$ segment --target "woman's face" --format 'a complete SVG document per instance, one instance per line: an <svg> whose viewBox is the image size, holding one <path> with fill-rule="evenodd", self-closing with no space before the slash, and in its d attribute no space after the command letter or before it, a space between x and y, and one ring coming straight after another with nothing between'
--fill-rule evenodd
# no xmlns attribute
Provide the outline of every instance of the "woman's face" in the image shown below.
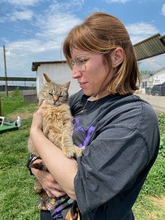
<svg viewBox="0 0 165 220"><path fill-rule="evenodd" d="M113 71L109 68L109 64L108 66L107 61L102 54L94 53L80 50L73 48L72 47L71 55L71 59L72 57L71 63L73 67L72 72L72 78L77 79L77 80L85 95L90 96L96 96L104 91L106 86L108 85L113 75Z"/></svg>

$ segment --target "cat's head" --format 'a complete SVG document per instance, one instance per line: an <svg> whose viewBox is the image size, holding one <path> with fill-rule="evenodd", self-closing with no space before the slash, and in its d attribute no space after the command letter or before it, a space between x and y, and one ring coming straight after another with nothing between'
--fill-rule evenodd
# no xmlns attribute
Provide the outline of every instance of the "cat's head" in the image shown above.
<svg viewBox="0 0 165 220"><path fill-rule="evenodd" d="M51 105L58 106L62 104L67 102L68 100L69 93L68 92L70 84L70 82L67 82L63 84L58 84L54 82L44 73L43 75L45 80L45 82L40 93L39 98L39 105L41 105L44 100Z"/></svg>

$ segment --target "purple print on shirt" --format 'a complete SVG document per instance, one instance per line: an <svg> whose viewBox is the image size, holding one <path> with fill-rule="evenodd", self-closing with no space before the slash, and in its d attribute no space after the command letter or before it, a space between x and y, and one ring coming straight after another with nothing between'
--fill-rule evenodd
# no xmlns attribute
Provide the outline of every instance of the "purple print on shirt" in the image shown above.
<svg viewBox="0 0 165 220"><path fill-rule="evenodd" d="M84 133L85 137L84 141L82 142L84 143L79 144L78 148L79 147L80 148L87 145L88 141L89 141L93 131L94 131L95 127L94 129L94 126L90 126L87 131L87 133L84 128L78 125L79 123L79 119L77 118L75 118L73 124L74 122L74 128L73 132L76 133L74 132L80 131Z"/></svg>

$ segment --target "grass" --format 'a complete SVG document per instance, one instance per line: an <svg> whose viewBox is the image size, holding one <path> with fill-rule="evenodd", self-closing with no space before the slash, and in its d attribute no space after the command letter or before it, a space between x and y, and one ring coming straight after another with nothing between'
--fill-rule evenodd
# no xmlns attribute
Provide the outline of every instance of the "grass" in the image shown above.
<svg viewBox="0 0 165 220"><path fill-rule="evenodd" d="M9 97L5 97L5 95L1 94L2 102L2 111L4 116L12 120L16 119L17 115L21 115L22 119L22 126L16 131L7 132L0 135L0 205L0 219L5 220L39 220L39 213L37 209L37 201L38 197L34 194L33 187L34 177L29 175L26 165L29 154L27 150L27 140L29 136L29 130L31 123L32 115L31 113L35 111L37 104L31 103L24 103L21 93L18 91L14 91ZM164 139L165 135L164 133L165 127L165 114L163 114L159 116L159 121L161 133L161 146L158 158L157 159L148 176L142 191L133 208L137 220L165 220L165 165L164 161L165 143Z"/></svg>

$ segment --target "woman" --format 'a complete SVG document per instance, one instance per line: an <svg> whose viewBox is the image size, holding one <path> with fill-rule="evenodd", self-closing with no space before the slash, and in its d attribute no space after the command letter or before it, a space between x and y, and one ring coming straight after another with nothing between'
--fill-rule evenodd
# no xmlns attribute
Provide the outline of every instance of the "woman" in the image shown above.
<svg viewBox="0 0 165 220"><path fill-rule="evenodd" d="M77 204L79 209L81 220L87 220L91 219L96 220L129 220L134 219L132 208L140 191L148 173L154 162L157 156L159 144L159 132L157 116L150 105L133 94L138 88L137 85L139 79L136 59L129 35L121 21L109 14L98 12L90 16L81 24L73 28L64 41L63 51L69 65L72 69L72 77L77 80L81 88L79 92L70 97L70 105L72 114L74 117L74 130L73 139L75 144L80 147L85 146L82 156L77 158L77 160L66 158L61 150L53 145L44 135L42 131L42 121L41 108L34 115L30 135L43 161L46 165L50 173L45 172L32 169L32 172L39 180L49 196L54 196L59 197L66 194L74 201L72 208ZM48 216L44 219L52 219L49 212L42 212L41 219L43 219L45 214ZM66 212L65 207L62 213L65 220ZM71 217L76 219L77 215Z"/></svg>

